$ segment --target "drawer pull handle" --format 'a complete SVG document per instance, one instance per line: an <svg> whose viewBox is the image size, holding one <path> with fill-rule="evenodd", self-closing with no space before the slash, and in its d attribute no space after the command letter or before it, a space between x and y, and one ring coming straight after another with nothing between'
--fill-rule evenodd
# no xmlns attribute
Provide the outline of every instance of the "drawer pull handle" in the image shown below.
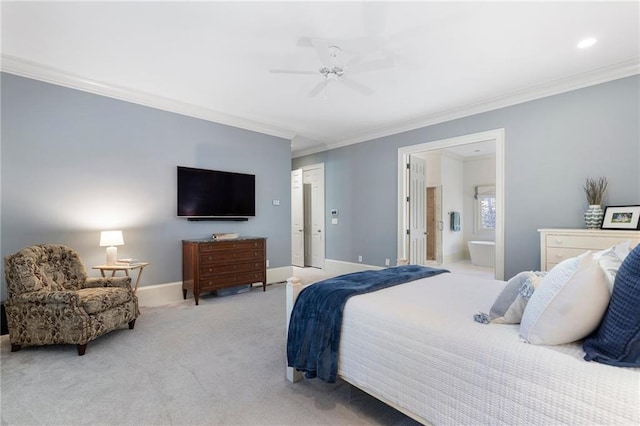
<svg viewBox="0 0 640 426"><path fill-rule="evenodd" d="M561 239L556 239L556 240L555 242L559 244L562 244L563 242L563 240Z"/></svg>
<svg viewBox="0 0 640 426"><path fill-rule="evenodd" d="M556 256L558 258L562 258L565 256L561 253L557 253Z"/></svg>

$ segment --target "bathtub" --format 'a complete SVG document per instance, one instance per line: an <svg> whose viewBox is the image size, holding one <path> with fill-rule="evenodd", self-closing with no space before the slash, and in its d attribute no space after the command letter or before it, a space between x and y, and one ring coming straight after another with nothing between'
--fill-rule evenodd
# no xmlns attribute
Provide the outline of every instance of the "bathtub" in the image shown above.
<svg viewBox="0 0 640 426"><path fill-rule="evenodd" d="M495 241L468 241L468 247L472 264L474 265L493 268L495 265Z"/></svg>

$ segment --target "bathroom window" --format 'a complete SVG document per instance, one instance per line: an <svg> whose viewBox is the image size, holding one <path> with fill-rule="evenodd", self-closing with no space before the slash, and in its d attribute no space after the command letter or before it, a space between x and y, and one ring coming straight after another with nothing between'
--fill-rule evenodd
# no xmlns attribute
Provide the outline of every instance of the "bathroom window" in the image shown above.
<svg viewBox="0 0 640 426"><path fill-rule="evenodd" d="M485 185L483 186L476 186L475 191L475 221L476 233L491 232L495 230L496 218L496 206L495 185Z"/></svg>

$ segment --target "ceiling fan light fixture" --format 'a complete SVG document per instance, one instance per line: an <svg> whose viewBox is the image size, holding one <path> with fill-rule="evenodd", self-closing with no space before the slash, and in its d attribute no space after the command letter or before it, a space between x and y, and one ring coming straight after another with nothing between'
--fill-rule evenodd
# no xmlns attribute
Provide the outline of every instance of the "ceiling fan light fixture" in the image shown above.
<svg viewBox="0 0 640 426"><path fill-rule="evenodd" d="M331 72L326 75L327 80L330 81L338 81L340 77L339 75L334 72Z"/></svg>
<svg viewBox="0 0 640 426"><path fill-rule="evenodd" d="M310 97L314 97L323 92L323 99L328 99L328 87L330 82L341 82L347 87L367 96L372 94L373 90L345 75L345 66L337 60L342 51L338 46L328 44L325 40L317 39L309 39L308 43L315 48L322 61L322 65L315 71L303 71L280 69L269 70L274 73L293 74L320 74L324 79L311 89L308 95ZM393 65L393 61L385 60L376 60L360 63L358 59L353 67L354 72L360 72L373 70L387 68ZM352 72L352 65L346 65L348 75Z"/></svg>

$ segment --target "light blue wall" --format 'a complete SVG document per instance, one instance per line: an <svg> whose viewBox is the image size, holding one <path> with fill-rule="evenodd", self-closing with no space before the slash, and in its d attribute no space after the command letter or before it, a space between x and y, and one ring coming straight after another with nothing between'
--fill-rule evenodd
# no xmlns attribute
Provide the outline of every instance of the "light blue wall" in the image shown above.
<svg viewBox="0 0 640 426"><path fill-rule="evenodd" d="M213 232L238 232L243 235L267 237L267 255L271 267L290 266L290 141L283 139L159 110L3 73L1 84L2 151L1 156L1 252L3 257L31 244L42 243L63 243L79 251L87 268L105 262L105 248L98 246L100 230L123 229L126 245L119 247L119 257L137 257L152 263L144 272L141 285L148 285L182 281L181 239L209 237ZM176 217L176 165L251 173L256 175L256 217L246 222L190 222ZM2 301L6 298L6 286L2 275ZM273 199L281 200L279 206L272 206ZM89 270L90 275L97 276L97 272Z"/></svg>
<svg viewBox="0 0 640 426"><path fill-rule="evenodd" d="M365 263L382 266L385 258L395 259L396 255L397 201L397 148L501 128L505 128L506 137L505 148L505 278L524 270L539 269L540 262L538 229L545 227L584 228L583 213L587 205L582 188L585 177L606 176L610 184L604 205L640 204L640 122L640 76L626 78L501 109L295 159L291 162L294 169L309 164L325 162L327 223L326 258L356 263L358 255L363 255ZM330 225L330 208L340 209L339 225Z"/></svg>

